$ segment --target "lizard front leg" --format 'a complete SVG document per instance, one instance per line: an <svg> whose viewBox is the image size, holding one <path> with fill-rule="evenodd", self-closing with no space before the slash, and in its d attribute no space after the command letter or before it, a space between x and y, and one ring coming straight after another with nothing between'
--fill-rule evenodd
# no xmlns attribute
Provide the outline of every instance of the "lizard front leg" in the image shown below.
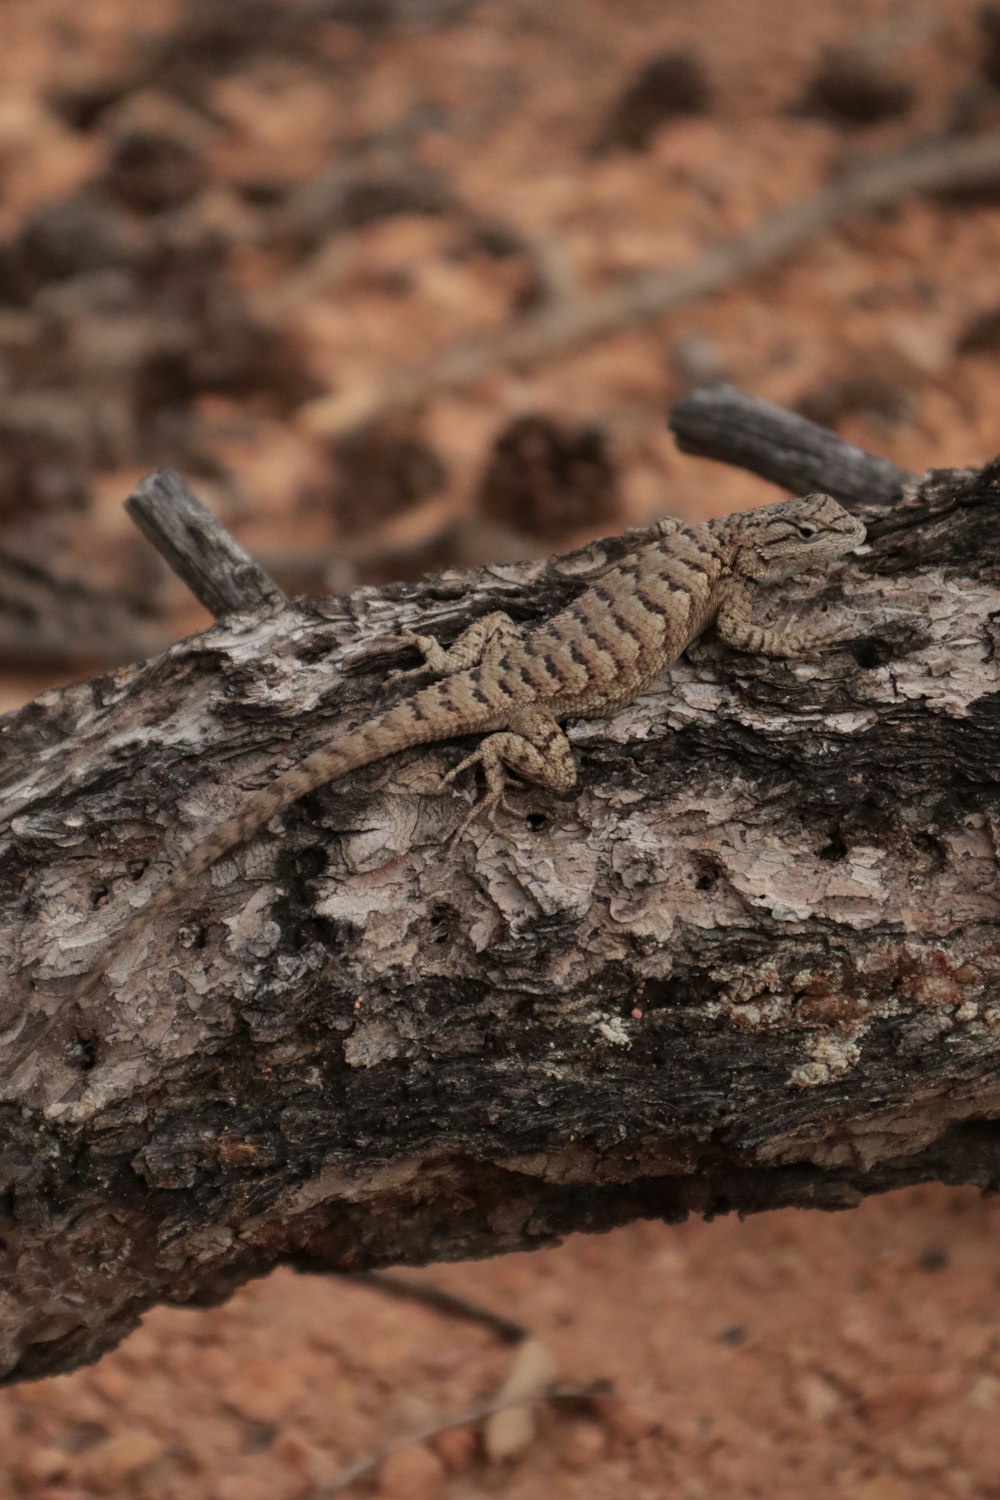
<svg viewBox="0 0 1000 1500"><path fill-rule="evenodd" d="M732 582L716 617L715 626L717 635L727 644L745 652L787 658L804 656L852 637L857 632L844 620L819 624L795 619L781 626L761 626L752 620L752 591L739 580Z"/></svg>
<svg viewBox="0 0 1000 1500"><path fill-rule="evenodd" d="M391 643L410 645L420 650L424 657L424 665L394 673L388 680L393 683L429 671L448 674L495 661L514 643L520 643L522 637L520 628L505 612L495 611L476 620L459 635L450 647L445 648L434 638L406 630L394 637Z"/></svg>
<svg viewBox="0 0 1000 1500"><path fill-rule="evenodd" d="M493 831L504 835L496 823L499 808L512 812L505 798L509 773L558 793L564 792L576 784L577 774L570 743L552 714L540 707L526 707L511 713L507 729L485 737L475 749L441 779L442 788L452 782L464 771L475 765L482 766L487 788L486 794L477 802L452 836L451 843L457 842L476 819L484 814Z"/></svg>

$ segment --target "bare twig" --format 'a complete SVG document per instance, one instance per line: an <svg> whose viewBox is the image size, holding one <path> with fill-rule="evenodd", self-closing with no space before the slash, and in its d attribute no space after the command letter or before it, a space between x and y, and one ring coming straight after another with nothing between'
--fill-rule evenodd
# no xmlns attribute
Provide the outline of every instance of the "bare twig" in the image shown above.
<svg viewBox="0 0 1000 1500"><path fill-rule="evenodd" d="M242 610L280 608L286 601L282 591L191 492L179 474L170 468L160 468L142 480L125 504L134 522L198 599L217 618Z"/></svg>
<svg viewBox="0 0 1000 1500"><path fill-rule="evenodd" d="M448 1317L480 1323L508 1342L520 1342L528 1337L530 1330L524 1325L480 1304L470 1301L431 1283L419 1282L390 1273L373 1272L369 1273L349 1273L343 1277L352 1285L366 1286L394 1298L417 1301ZM297 1265L296 1269L312 1270L310 1266Z"/></svg>
<svg viewBox="0 0 1000 1500"><path fill-rule="evenodd" d="M598 1380L587 1384L560 1386L540 1390L531 1398L522 1394L511 1398L495 1398L429 1423L406 1436L389 1443L342 1471L330 1486L313 1492L312 1500L330 1500L359 1478L369 1473L388 1457L398 1451L421 1443L446 1431L481 1421L501 1411L525 1404L526 1400L579 1401L596 1397L607 1398L611 1393L608 1381Z"/></svg>
<svg viewBox="0 0 1000 1500"><path fill-rule="evenodd" d="M312 432L328 435L345 430L439 391L471 385L508 365L533 365L664 314L706 296L769 265L852 214L884 204L911 193L971 187L1000 179L1000 134L980 137L936 140L870 160L813 197L785 205L745 234L715 245L687 267L638 274L595 294L576 294L544 306L485 339L458 343L422 366L400 370L380 384L323 397L305 406L302 417Z"/></svg>
<svg viewBox="0 0 1000 1500"><path fill-rule="evenodd" d="M698 389L674 404L667 420L680 449L749 470L795 493L820 488L846 504L889 504L899 499L903 486L916 476L843 440L833 432L790 411L723 384Z"/></svg>

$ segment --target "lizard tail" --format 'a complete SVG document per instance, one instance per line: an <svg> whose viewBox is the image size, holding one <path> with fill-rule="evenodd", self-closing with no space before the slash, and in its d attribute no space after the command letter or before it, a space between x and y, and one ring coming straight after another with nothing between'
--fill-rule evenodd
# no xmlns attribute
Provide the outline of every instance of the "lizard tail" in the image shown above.
<svg viewBox="0 0 1000 1500"><path fill-rule="evenodd" d="M247 794L244 805L187 853L158 890L130 918L114 938L111 953L85 977L75 993L76 1000L84 998L99 982L108 960L155 920L188 884L281 811L320 786L405 749L491 728L500 715L483 706L478 718L467 697L463 700L454 676L432 684L311 753L263 787Z"/></svg>

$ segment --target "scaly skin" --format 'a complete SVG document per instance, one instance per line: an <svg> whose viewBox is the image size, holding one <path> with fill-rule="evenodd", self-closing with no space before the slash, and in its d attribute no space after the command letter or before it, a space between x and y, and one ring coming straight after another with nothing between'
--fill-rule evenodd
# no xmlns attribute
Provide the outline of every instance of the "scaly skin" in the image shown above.
<svg viewBox="0 0 1000 1500"><path fill-rule="evenodd" d="M666 520L635 536L632 550L563 611L524 634L506 614L494 613L474 623L448 650L431 638L408 634L399 639L422 650L427 668L446 675L313 753L249 797L230 819L210 831L115 938L112 954L119 951L150 924L202 872L303 795L356 769L415 746L471 734L487 736L445 779L445 783L477 763L484 771L487 793L456 831L456 838L484 811L494 826L509 772L560 793L572 788L577 776L570 745L558 724L567 718L604 716L637 697L713 623L722 640L741 650L779 656L806 654L848 635L842 620L821 630L796 624L770 631L751 622L754 589L832 562L864 542L865 529L828 495L815 494L692 526ZM78 1003L95 987L111 954L83 980L72 999Z"/></svg>

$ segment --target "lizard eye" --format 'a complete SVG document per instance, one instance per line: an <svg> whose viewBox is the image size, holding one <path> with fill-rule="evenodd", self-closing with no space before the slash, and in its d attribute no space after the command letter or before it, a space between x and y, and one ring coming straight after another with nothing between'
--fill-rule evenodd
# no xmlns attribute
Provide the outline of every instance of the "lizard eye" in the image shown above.
<svg viewBox="0 0 1000 1500"><path fill-rule="evenodd" d="M816 535L819 529L815 523L806 521L807 522L796 523L795 528L802 539L811 539Z"/></svg>

